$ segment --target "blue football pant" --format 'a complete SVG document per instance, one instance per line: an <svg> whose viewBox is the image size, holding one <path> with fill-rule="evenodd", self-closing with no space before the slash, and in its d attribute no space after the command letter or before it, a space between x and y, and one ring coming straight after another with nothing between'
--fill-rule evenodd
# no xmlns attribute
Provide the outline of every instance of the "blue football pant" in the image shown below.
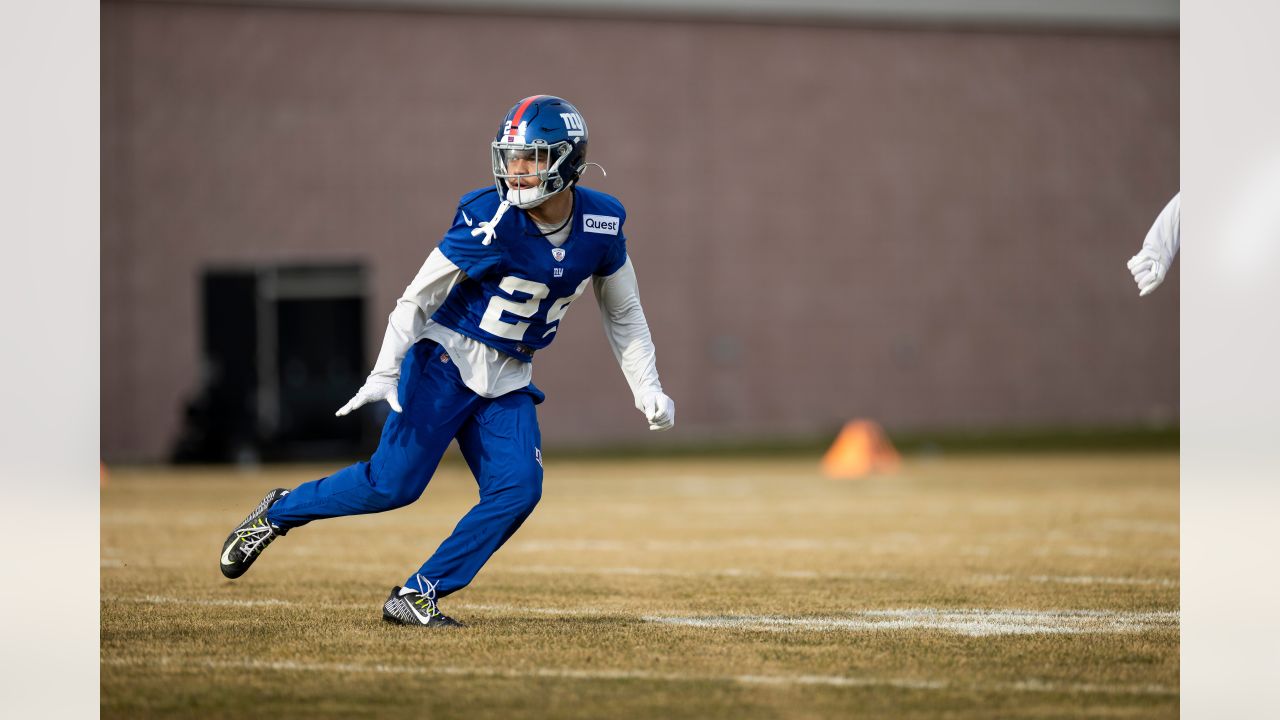
<svg viewBox="0 0 1280 720"><path fill-rule="evenodd" d="M384 425L379 445L369 462L359 462L321 479L302 484L275 504L268 512L268 521L288 530L317 519L387 511L407 505L420 498L449 444L454 438L478 483L480 499L417 572L435 585L438 598L467 586L490 557L520 527L540 499L542 486L541 441L535 407L544 397L534 385L496 398L483 398L464 386L454 365L437 342L421 341L410 350L402 364L398 394L403 413L392 412ZM403 584L417 588L414 574Z"/></svg>

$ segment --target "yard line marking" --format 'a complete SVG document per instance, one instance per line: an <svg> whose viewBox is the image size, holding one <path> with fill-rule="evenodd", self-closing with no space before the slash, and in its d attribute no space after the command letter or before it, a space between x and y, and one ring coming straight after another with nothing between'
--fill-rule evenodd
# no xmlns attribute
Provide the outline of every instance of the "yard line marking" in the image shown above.
<svg viewBox="0 0 1280 720"><path fill-rule="evenodd" d="M1180 582L1176 579L1162 578L1139 578L1096 576L1077 576L1043 575L1020 576L1007 574L979 574L970 576L970 580L982 582L1007 582L1024 580L1037 583L1087 585L1149 586L1169 587L1174 588L1178 587Z"/></svg>
<svg viewBox="0 0 1280 720"><path fill-rule="evenodd" d="M641 670L585 670L569 668L537 668L525 670L497 668L430 665L403 666L376 664L248 660L217 660L202 658L160 656L147 658L102 657L101 664L119 667L165 667L246 670L271 670L291 672L367 673L400 675L497 677L514 679L543 678L578 680L636 680L666 682L716 682L752 685L810 685L841 687L890 687L909 690L1003 692L1034 692L1100 694L1177 695L1179 689L1158 684L1136 685L1103 685L1091 683L1060 683L1035 679L1012 682L984 684L956 684L942 680L813 675L697 675L653 672Z"/></svg>
<svg viewBox="0 0 1280 720"><path fill-rule="evenodd" d="M1118 694L1178 695L1178 689L1156 684L1130 685L1101 685L1090 683L1057 683L1033 679L1007 683L997 683L986 686L986 689L997 691L1066 692Z"/></svg>
<svg viewBox="0 0 1280 720"><path fill-rule="evenodd" d="M1179 522L1164 522L1114 519L1102 522L1100 527L1106 530L1118 532L1128 532L1172 535L1177 536L1180 532Z"/></svg>
<svg viewBox="0 0 1280 720"><path fill-rule="evenodd" d="M773 616L733 615L691 616L649 615L642 618L648 622L702 628L773 631L814 630L876 631L883 630L933 630L975 637L1002 635L1056 634L1107 634L1150 631L1178 626L1178 612L1130 612L1069 610L1047 611L998 609L950 609L912 608L855 612L845 617L798 618Z"/></svg>
<svg viewBox="0 0 1280 720"><path fill-rule="evenodd" d="M723 576L721 577L816 579L902 580L911 577L903 574L879 572L859 573L832 573L804 570L765 571L748 569L728 568L701 570L680 570L664 568L621 567L584 567L537 565L494 566L493 571L514 573L545 574L586 574L691 577Z"/></svg>
<svg viewBox="0 0 1280 720"><path fill-rule="evenodd" d="M731 568L700 570L681 570L665 568L619 567L584 567L541 565L524 565L502 566L494 566L490 571L518 574L574 574L691 577L724 577L804 579L839 579L880 581L893 580L909 580L917 576L901 573L875 572L857 573L804 570L762 570ZM1042 575L1021 576L1009 574L976 574L951 578L944 575L930 575L930 579L965 582L1004 582L1025 581L1040 583L1090 585L1122 585L1173 587L1179 587L1179 580L1163 578L1139 578L1088 576Z"/></svg>
<svg viewBox="0 0 1280 720"><path fill-rule="evenodd" d="M118 602L142 604L163 604L207 606L260 607L288 607L311 606L327 608L381 608L380 602L334 604L320 601L307 603L270 598L254 599L232 599L186 598L167 596L148 595L137 597L110 596L102 598L103 602ZM548 608L493 604L479 604L460 602L450 604L450 607L471 610L531 613L546 615L573 615L590 616L607 614L603 609L579 609Z"/></svg>
<svg viewBox="0 0 1280 720"><path fill-rule="evenodd" d="M855 611L846 616L828 617L792 617L753 615L635 615L629 612L596 607L565 608L458 602L451 606L459 610L565 617L637 619L647 623L699 628L785 632L791 630L842 631L931 630L976 637L1002 635L1059 634L1109 634L1150 631L1178 626L1179 612L1130 612L1091 610L949 609L923 608ZM308 607L354 609L376 609L376 603L305 603L271 598L255 599L187 598L149 595L138 597L106 597L102 601L204 606L261 607Z"/></svg>
<svg viewBox="0 0 1280 720"><path fill-rule="evenodd" d="M790 676L738 675L723 679L745 684L790 685L817 685L847 687L865 687L886 686L906 689L929 690L939 690L948 688L948 683L944 681L917 680L888 678L887 679L860 677L806 675Z"/></svg>
<svg viewBox="0 0 1280 720"><path fill-rule="evenodd" d="M1159 578L1136 578L1089 576L1058 576L1034 575L1027 578L1033 582L1090 585L1094 584L1105 585L1148 585L1164 587L1179 587L1179 581L1175 579Z"/></svg>
<svg viewBox="0 0 1280 720"><path fill-rule="evenodd" d="M137 597L110 596L102 598L103 602L120 602L142 604L251 607L300 607L311 606L319 608L370 609L375 610L381 607L381 603L372 601L367 603L328 603L321 601L306 603L271 598L253 599L231 599L185 598L166 596L149 595ZM604 617L608 616L630 618L635 617L619 612L610 612L602 608L586 608L574 609L459 602L450 604L450 608L466 610L491 611L556 616Z"/></svg>
<svg viewBox="0 0 1280 720"><path fill-rule="evenodd" d="M194 598L188 599L165 596L148 595L132 599L134 602L150 604L180 604L204 606L223 606L246 607L271 606L292 606L292 602L276 599L198 599Z"/></svg>
<svg viewBox="0 0 1280 720"><path fill-rule="evenodd" d="M259 607L269 606L284 607L312 605L325 608L356 608L377 607L379 603L347 603L343 604L319 602L315 603L300 603L292 601L271 598L249 599L201 598L185 598L169 596L147 595L148 596L130 597L111 596L102 598L102 602L123 602L145 604L172 604L208 606Z"/></svg>
<svg viewBox="0 0 1280 720"><path fill-rule="evenodd" d="M623 618L634 617L620 611L610 612L602 608L553 608L533 607L503 604L470 603L460 602L458 603L450 603L450 609L472 610L555 616L586 617L605 617L609 616Z"/></svg>
<svg viewBox="0 0 1280 720"><path fill-rule="evenodd" d="M720 540L596 540L570 539L526 540L516 542L509 546L511 550L523 552L560 551L633 551L639 550L656 551L667 550L672 551L705 550L748 547L784 550L866 549L876 543L845 540L790 538L769 539L765 538L740 537Z"/></svg>
<svg viewBox="0 0 1280 720"><path fill-rule="evenodd" d="M380 603L372 601L367 603L326 603L321 601L306 603L270 598L256 599L231 599L185 598L166 596L149 595L137 597L108 596L103 598L103 602L121 602L143 604L164 604L206 606L259 607L289 607L310 606L326 608L365 609L375 610L381 607ZM601 608L590 608L572 609L458 602L449 604L451 608L485 611L510 612L539 615L597 617L609 616L618 617L634 617L618 612L611 613Z"/></svg>
<svg viewBox="0 0 1280 720"><path fill-rule="evenodd" d="M999 551L988 545L953 545L945 535L928 538L907 533L900 533L866 540L787 538L775 539L752 537L711 540L614 540L555 539L514 541L507 547L509 552L533 553L538 552L675 552L708 551L747 548L769 551L855 551L864 555L897 555L933 552L940 546L958 555L989 556ZM1179 558L1179 548L1137 549L1126 545L1119 547L1070 545L1038 546L1030 553L1037 557L1108 557L1140 554L1148 557Z"/></svg>
<svg viewBox="0 0 1280 720"><path fill-rule="evenodd" d="M1032 551L1033 555L1039 557L1060 556L1097 558L1139 554L1152 557L1175 559L1179 557L1181 551L1177 548L1168 548L1141 550L1137 550L1129 548L1117 548L1093 546L1061 546L1059 547L1039 547Z"/></svg>
<svg viewBox="0 0 1280 720"><path fill-rule="evenodd" d="M835 539L742 537L710 540L606 540L562 539L528 540L513 542L508 548L521 552L558 552L575 551L630 552L663 552L706 551L745 548L791 552L811 550L816 551L844 550L876 554L895 554L950 544L950 536L924 536L912 533L890 533L867 539Z"/></svg>

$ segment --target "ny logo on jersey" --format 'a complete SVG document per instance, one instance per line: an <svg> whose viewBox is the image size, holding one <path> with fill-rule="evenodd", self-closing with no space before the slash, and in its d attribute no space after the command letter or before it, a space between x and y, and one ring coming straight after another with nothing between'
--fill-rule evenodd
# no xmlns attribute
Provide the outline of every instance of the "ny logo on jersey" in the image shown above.
<svg viewBox="0 0 1280 720"><path fill-rule="evenodd" d="M553 277L558 278L563 277L564 273L564 268L558 267L553 268Z"/></svg>
<svg viewBox="0 0 1280 720"><path fill-rule="evenodd" d="M554 248L550 251L554 259L558 262L563 261L566 255L566 251L562 248Z"/></svg>
<svg viewBox="0 0 1280 720"><path fill-rule="evenodd" d="M583 120L579 114L575 113L559 113L567 131L568 137L584 137L586 133L585 125Z"/></svg>

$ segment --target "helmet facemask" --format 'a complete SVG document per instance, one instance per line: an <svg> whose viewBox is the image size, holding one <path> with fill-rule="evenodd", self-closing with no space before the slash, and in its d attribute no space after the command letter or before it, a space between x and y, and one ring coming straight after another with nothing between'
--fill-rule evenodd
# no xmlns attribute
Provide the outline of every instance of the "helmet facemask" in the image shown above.
<svg viewBox="0 0 1280 720"><path fill-rule="evenodd" d="M511 204L522 209L532 209L572 185L575 176L565 177L561 166L571 150L569 142L560 142L549 145L541 141L532 143L502 142L494 141L491 145L492 169L498 191Z"/></svg>

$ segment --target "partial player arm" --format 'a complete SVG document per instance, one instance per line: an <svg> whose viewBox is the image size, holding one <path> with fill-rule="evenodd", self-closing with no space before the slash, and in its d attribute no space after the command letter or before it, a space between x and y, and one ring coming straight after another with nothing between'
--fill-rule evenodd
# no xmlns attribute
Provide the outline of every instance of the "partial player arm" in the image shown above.
<svg viewBox="0 0 1280 720"><path fill-rule="evenodd" d="M1149 231L1138 254L1128 261L1128 267L1140 291L1140 297L1148 294L1161 284L1179 250L1180 244L1180 193L1175 195L1162 211Z"/></svg>
<svg viewBox="0 0 1280 720"><path fill-rule="evenodd" d="M636 407L644 413L652 430L667 430L674 426L675 404L663 391L656 366L656 352L640 302L636 274L631 261L628 257L617 271L605 277L597 276L593 279L593 289L602 313L605 335L633 393Z"/></svg>
<svg viewBox="0 0 1280 720"><path fill-rule="evenodd" d="M397 397L400 365L409 349L416 341L429 318L444 301L455 285L466 278L466 274L436 247L428 257L414 279L407 287L388 317L388 323L381 349L374 367L365 383L351 400L335 413L342 416L367 403L385 399L395 411L401 412Z"/></svg>

